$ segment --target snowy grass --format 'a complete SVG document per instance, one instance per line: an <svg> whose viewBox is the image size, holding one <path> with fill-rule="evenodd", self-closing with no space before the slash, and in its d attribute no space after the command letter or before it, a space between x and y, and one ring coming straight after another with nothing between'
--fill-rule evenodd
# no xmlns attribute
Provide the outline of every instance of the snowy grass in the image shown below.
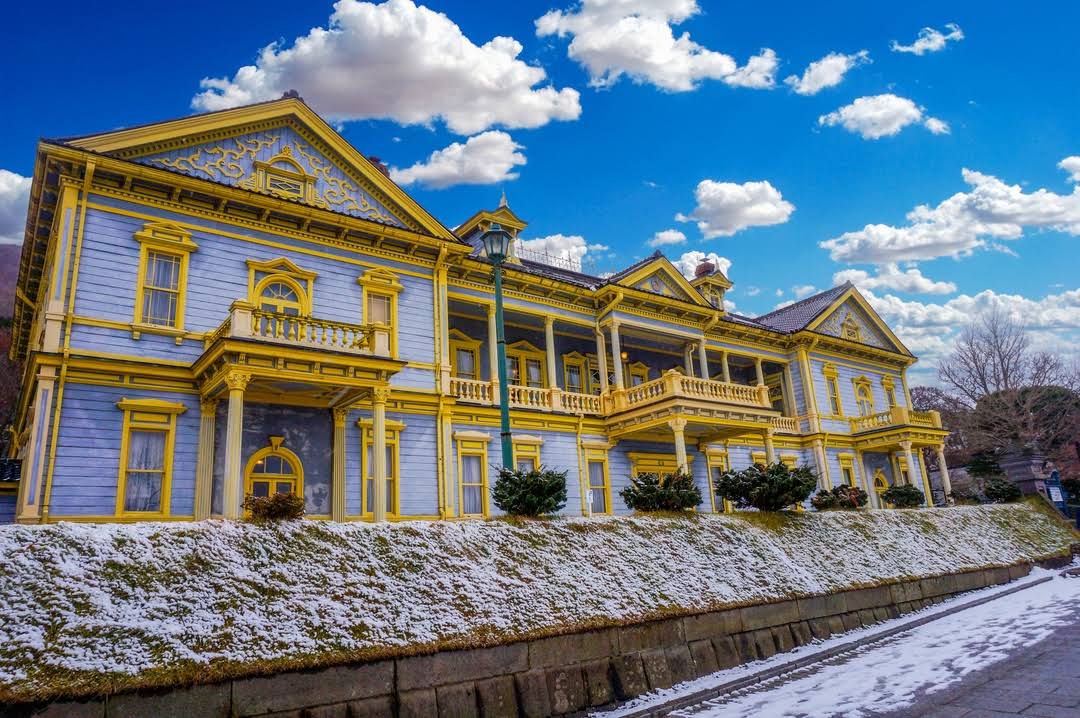
<svg viewBox="0 0 1080 718"><path fill-rule="evenodd" d="M1012 564L1066 554L1076 534L1032 504L903 511L834 512L764 517L755 515L570 519L537 522L483 521L338 524L306 521L266 526L216 521L182 524L4 526L0 531L3 585L0 601L0 701L74 697L142 687L175 685L447 648L496 644L518 639L872 585L963 570Z"/></svg>

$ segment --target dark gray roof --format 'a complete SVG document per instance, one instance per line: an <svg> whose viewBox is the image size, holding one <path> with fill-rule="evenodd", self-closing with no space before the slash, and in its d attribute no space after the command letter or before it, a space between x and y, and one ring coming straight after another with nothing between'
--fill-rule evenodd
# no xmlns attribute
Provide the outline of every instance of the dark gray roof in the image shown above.
<svg viewBox="0 0 1080 718"><path fill-rule="evenodd" d="M755 318L755 322L771 329L786 333L798 332L806 327L823 312L841 295L853 286L849 281L843 284Z"/></svg>

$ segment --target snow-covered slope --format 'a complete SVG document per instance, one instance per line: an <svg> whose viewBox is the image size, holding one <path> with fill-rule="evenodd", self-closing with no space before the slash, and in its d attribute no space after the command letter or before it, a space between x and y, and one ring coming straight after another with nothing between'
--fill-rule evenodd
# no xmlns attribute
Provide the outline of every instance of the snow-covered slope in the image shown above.
<svg viewBox="0 0 1080 718"><path fill-rule="evenodd" d="M270 527L215 521L181 524L7 526L0 529L2 591L0 595L0 699L76 693L321 664L430 646L476 645L639 619L825 592L907 578L1028 561L1066 552L1074 536L1064 526L1026 505L925 510L809 514L788 517L699 515L688 518L598 518L513 524L505 521L415 522L379 525L296 522Z"/></svg>

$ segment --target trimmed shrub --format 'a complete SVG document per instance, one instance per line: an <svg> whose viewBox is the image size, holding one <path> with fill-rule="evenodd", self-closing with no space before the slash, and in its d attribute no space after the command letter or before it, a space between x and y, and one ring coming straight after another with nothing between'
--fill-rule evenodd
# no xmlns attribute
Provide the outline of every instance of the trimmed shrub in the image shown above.
<svg viewBox="0 0 1080 718"><path fill-rule="evenodd" d="M1007 503L1017 501L1021 498L1022 494L1018 486L1006 478L999 476L993 476L985 480L983 488L983 492L988 502L995 503Z"/></svg>
<svg viewBox="0 0 1080 718"><path fill-rule="evenodd" d="M642 512L671 511L684 511L696 508L703 500L702 494L689 472L680 471L675 473L662 475L653 473L642 474L630 479L630 484L619 493L628 508Z"/></svg>
<svg viewBox="0 0 1080 718"><path fill-rule="evenodd" d="M276 493L266 497L246 496L243 502L243 509L248 512L250 521L257 523L273 522L298 519L305 514L305 502L303 497L293 493Z"/></svg>
<svg viewBox="0 0 1080 718"><path fill-rule="evenodd" d="M907 484L891 486L890 488L881 493L881 498L886 502L896 508L912 508L922 506L925 501L925 497L923 492L914 486Z"/></svg>
<svg viewBox="0 0 1080 718"><path fill-rule="evenodd" d="M818 483L818 476L806 466L791 469L783 463L778 462L769 465L755 464L741 471L729 470L716 478L714 485L716 495L734 503L737 508L755 508L762 511L779 511L806 500Z"/></svg>
<svg viewBox="0 0 1080 718"><path fill-rule="evenodd" d="M555 514L565 506L567 499L567 490L566 486L567 472L550 470L540 466L533 470L510 469L503 467L499 468L492 494L495 505L509 515L528 517L537 517Z"/></svg>
<svg viewBox="0 0 1080 718"><path fill-rule="evenodd" d="M868 494L860 488L846 485L835 486L831 491L821 490L811 500L812 506L817 510L854 510L866 505L868 501Z"/></svg>

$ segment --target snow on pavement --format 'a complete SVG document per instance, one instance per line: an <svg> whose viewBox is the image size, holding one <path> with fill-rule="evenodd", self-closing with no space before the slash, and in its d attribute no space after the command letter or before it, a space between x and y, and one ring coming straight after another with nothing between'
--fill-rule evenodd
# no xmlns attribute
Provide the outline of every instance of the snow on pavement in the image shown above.
<svg viewBox="0 0 1080 718"><path fill-rule="evenodd" d="M1080 618L1080 578L1062 578L1055 573L1053 580L934 621L888 639L832 659L805 670L763 682L753 687L670 714L697 718L784 717L801 718L839 716L858 718L911 706L920 695L937 692L960 681L969 674L1004 659L1017 650L1048 638L1056 627L1075 624ZM607 715L615 716L723 684L802 655L859 637L856 631L802 649L693 681L629 704ZM976 594L967 594L914 615L945 611L951 605L972 600ZM861 630L872 635L911 618L907 617ZM1028 581L1051 573L1035 569ZM992 588L978 594L995 592Z"/></svg>

